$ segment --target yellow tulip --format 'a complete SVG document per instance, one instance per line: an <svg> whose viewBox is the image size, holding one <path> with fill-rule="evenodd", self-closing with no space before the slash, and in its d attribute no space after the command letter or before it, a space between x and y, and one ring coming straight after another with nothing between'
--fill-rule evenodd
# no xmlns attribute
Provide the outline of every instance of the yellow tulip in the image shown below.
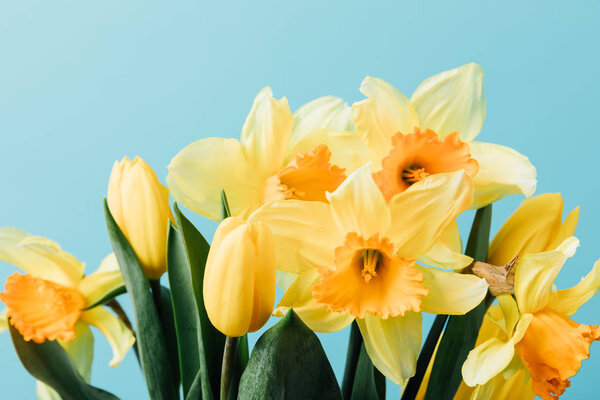
<svg viewBox="0 0 600 400"><path fill-rule="evenodd" d="M166 270L166 239L169 220L173 221L173 216L169 204L169 190L161 184L152 168L141 158L137 157L132 161L125 156L121 162L115 162L111 174L108 189L107 200L109 208L115 220L133 248L148 279L158 279Z"/></svg>
<svg viewBox="0 0 600 400"><path fill-rule="evenodd" d="M275 289L275 253L273 236L269 228L263 223L248 223L239 217L231 217L224 220L219 226L214 237L207 260L204 278L204 301L208 316L214 326L227 336L238 337L261 328L268 320L274 305Z"/></svg>

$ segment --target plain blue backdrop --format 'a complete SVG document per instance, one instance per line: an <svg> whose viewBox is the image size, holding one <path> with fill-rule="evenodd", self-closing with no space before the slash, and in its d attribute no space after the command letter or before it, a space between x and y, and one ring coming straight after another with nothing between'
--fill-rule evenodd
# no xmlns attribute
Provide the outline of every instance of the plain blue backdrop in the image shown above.
<svg viewBox="0 0 600 400"><path fill-rule="evenodd" d="M567 209L582 206L578 235L582 244L575 257L569 260L558 281L559 287L577 283L599 257L600 183L598 176L600 61L597 48L600 30L600 1L592 0L573 2L547 1L401 1L204 2L196 1L16 1L0 0L0 225L15 226L53 239L86 263L91 272L110 250L101 206L113 162L125 156L143 156L164 180L168 163L179 150L196 139L211 136L237 137L256 92L269 84L277 97L287 96L293 110L315 97L330 94L340 96L350 103L361 98L358 87L366 74L386 79L408 95L425 77L470 62L478 62L485 71L487 114L480 140L508 145L529 156L538 170L538 193L563 192ZM109 368L110 350L106 340L98 333L92 382L126 399L146 399L145 386L132 352L117 369ZM8 333L0 334L0 382L4 399L34 399L34 381L22 368L12 348ZM563 399L599 398L600 345L593 344L591 360L586 360ZM320 336L339 378L342 374L348 332ZM580 323L600 323L600 296L583 306L574 318ZM494 232L522 199L514 196L494 205ZM199 217L192 219L210 239L216 226ZM0 263L0 282L15 269ZM390 384L387 398L397 398L400 389ZM466 229L471 213L461 220Z"/></svg>

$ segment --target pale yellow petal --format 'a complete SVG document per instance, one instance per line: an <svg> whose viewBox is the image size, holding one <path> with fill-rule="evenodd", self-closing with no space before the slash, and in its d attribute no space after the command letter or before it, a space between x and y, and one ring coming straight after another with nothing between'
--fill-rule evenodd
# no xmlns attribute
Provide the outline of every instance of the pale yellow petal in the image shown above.
<svg viewBox="0 0 600 400"><path fill-rule="evenodd" d="M485 116L485 102L483 86L483 71L479 65L472 63L440 73L429 78L422 82L412 95L411 101L416 109L420 120L420 127L435 130L441 138L453 132L458 132L462 141L469 141L475 138L481 130Z"/></svg>
<svg viewBox="0 0 600 400"><path fill-rule="evenodd" d="M40 381L36 381L36 393L38 400L62 400L61 396L49 386Z"/></svg>
<svg viewBox="0 0 600 400"><path fill-rule="evenodd" d="M574 235L578 222L580 209L576 206L567 216L564 221L559 228L554 230L548 246L547 245L547 250L554 249L557 247L565 240L569 237Z"/></svg>
<svg viewBox="0 0 600 400"><path fill-rule="evenodd" d="M89 383L91 380L92 365L94 354L94 337L87 323L79 321L75 326L75 338L68 342L64 342L60 341L61 346L65 349L78 373L83 377L85 381Z"/></svg>
<svg viewBox="0 0 600 400"><path fill-rule="evenodd" d="M418 259L423 263L432 266L447 269L452 269L456 270L464 268L473 262L473 258L462 254L462 245L457 223L452 221L442 233L438 239L427 253Z"/></svg>
<svg viewBox="0 0 600 400"><path fill-rule="evenodd" d="M368 98L352 105L352 116L357 132L373 152L374 159L380 160L391 150L391 137L398 132L406 134L413 132L414 128L419 126L418 115L409 99L388 83L379 78L366 77L361 84L360 91Z"/></svg>
<svg viewBox="0 0 600 400"><path fill-rule="evenodd" d="M405 384L408 379L415 374L416 362L421 345L422 335L422 313L408 312L404 315L384 319L369 314L363 319L356 319L362 335L367 352L375 367L389 379L395 383L401 385Z"/></svg>
<svg viewBox="0 0 600 400"><path fill-rule="evenodd" d="M274 315L280 317L284 316L291 307L296 313L311 330L318 332L334 332L345 328L354 320L353 316L347 313L329 312L325 306L318 304L312 296L312 288L320 279L320 274L315 270L309 270L300 274L294 282L285 293L275 310Z"/></svg>
<svg viewBox="0 0 600 400"><path fill-rule="evenodd" d="M417 269L423 274L424 278L423 284L429 289L429 293L422 298L421 309L424 312L439 314L462 315L479 305L486 295L488 288L486 281L473 275L442 271L417 265Z"/></svg>
<svg viewBox="0 0 600 400"><path fill-rule="evenodd" d="M280 270L276 270L276 283L279 288L285 293L288 289L294 282L297 278L299 274L296 274Z"/></svg>
<svg viewBox="0 0 600 400"><path fill-rule="evenodd" d="M548 303L548 307L566 316L571 316L585 303L593 297L600 289L600 259L594 265L591 271L576 285L568 289L559 290L550 292L550 298Z"/></svg>
<svg viewBox="0 0 600 400"><path fill-rule="evenodd" d="M116 258L113 253L104 259L97 271L83 278L83 279L79 284L78 288L86 300L86 304L90 305L95 303L103 298L107 295L119 289L124 287L124 280L116 262Z"/></svg>
<svg viewBox="0 0 600 400"><path fill-rule="evenodd" d="M327 194L336 223L343 232L355 232L364 238L369 238L375 234L385 235L390 226L390 211L382 194L372 178L369 164L353 172L334 192Z"/></svg>
<svg viewBox="0 0 600 400"><path fill-rule="evenodd" d="M239 142L235 139L213 138L207 138L195 142L189 145L173 158L168 167L169 171L166 182L172 195L177 202L194 212L216 221L221 219L221 189L226 192L232 215L246 217L262 204L262 189L263 181L269 176L261 176L249 163Z"/></svg>
<svg viewBox="0 0 600 400"><path fill-rule="evenodd" d="M463 379L467 385L472 386L480 385L484 384L494 377L502 372L509 364L513 357L515 349L512 341L504 342L496 338L491 338L469 352L467 359L463 365L462 370Z"/></svg>
<svg viewBox="0 0 600 400"><path fill-rule="evenodd" d="M8 324L7 309L5 309L1 312L0 313L0 333L8 329Z"/></svg>
<svg viewBox="0 0 600 400"><path fill-rule="evenodd" d="M505 325L504 326L504 331L508 337L512 337L514 329L518 321L520 316L518 308L516 303L511 294L502 294L497 296L497 300L502 310Z"/></svg>
<svg viewBox="0 0 600 400"><path fill-rule="evenodd" d="M479 162L479 170L473 179L475 190L473 208L479 208L513 194L522 194L529 198L535 192L537 181L537 174L536 170L527 157L508 147L490 143L473 142L469 143L471 156Z"/></svg>
<svg viewBox="0 0 600 400"><path fill-rule="evenodd" d="M286 97L279 100L275 99L270 88L266 87L256 96L251 110L243 126L241 136L241 143L250 162L259 173L264 176L274 175L283 165L288 151L294 118L289 108Z"/></svg>
<svg viewBox="0 0 600 400"><path fill-rule="evenodd" d="M135 338L130 329L128 329L122 321L107 310L102 307L96 307L81 313L81 319L89 324L94 326L99 329L106 338L112 348L113 353L113 357L109 364L110 366L114 367L118 366L124 357L128 350L132 347L135 342Z"/></svg>
<svg viewBox="0 0 600 400"><path fill-rule="evenodd" d="M460 170L450 173L436 174L414 184L408 189L401 193L394 196L390 201L392 221L388 235L398 248L397 254L402 257L411 258L418 258L426 254L450 224L454 222L456 216L469 207L472 200L473 189L471 179L464 171Z"/></svg>
<svg viewBox="0 0 600 400"><path fill-rule="evenodd" d="M556 250L533 254L527 254L523 256L516 266L515 281L515 294L519 308L522 313L534 313L546 307L550 294L550 289L557 275L567 259L574 255L576 249L579 245L579 241L574 237L570 237L561 244Z"/></svg>
<svg viewBox="0 0 600 400"><path fill-rule="evenodd" d="M334 262L334 249L343 244L345 234L339 230L335 222L328 204L321 202L308 202L296 200L283 200L270 203L262 207L249 218L249 222L265 222L274 234L277 268L292 273L299 273L307 269L315 269L322 266L332 266Z"/></svg>
<svg viewBox="0 0 600 400"><path fill-rule="evenodd" d="M293 147L296 143L314 130L323 129L328 129L336 131L348 131L352 130L353 126L351 118L351 109L342 99L332 96L323 96L312 101L302 106L295 112L290 144Z"/></svg>

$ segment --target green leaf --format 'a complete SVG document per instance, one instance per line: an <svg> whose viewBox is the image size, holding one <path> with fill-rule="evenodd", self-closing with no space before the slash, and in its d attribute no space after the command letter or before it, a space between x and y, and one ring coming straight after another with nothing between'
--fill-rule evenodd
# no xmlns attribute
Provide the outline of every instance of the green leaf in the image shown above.
<svg viewBox="0 0 600 400"><path fill-rule="evenodd" d="M176 228L170 223L168 234L167 247L167 268L175 325L179 358L179 367L184 397L186 397L198 373L200 367L199 342L199 319L192 281L192 274L183 239Z"/></svg>
<svg viewBox="0 0 600 400"><path fill-rule="evenodd" d="M159 305L159 317L164 335L170 362L170 370L173 382L179 388L180 380L179 359L177 337L170 290L164 286L160 286L160 291L161 297Z"/></svg>
<svg viewBox="0 0 600 400"><path fill-rule="evenodd" d="M16 351L24 367L32 376L53 388L64 400L78 400L82 399L95 400L119 400L116 396L103 390L87 384L75 368L70 358L58 342L54 341L49 341L39 344L29 341L25 341L21 335L13 326L9 324L11 336Z"/></svg>
<svg viewBox="0 0 600 400"><path fill-rule="evenodd" d="M200 370L199 369L188 391L187 395L185 395L184 399L187 400L199 400L203 399L202 394L202 371Z"/></svg>
<svg viewBox="0 0 600 400"><path fill-rule="evenodd" d="M354 385L354 381L356 374L356 370L363 342L359 327L354 320L351 325L344 374L342 384L342 394L344 399L351 399L352 391Z"/></svg>
<svg viewBox="0 0 600 400"><path fill-rule="evenodd" d="M117 288L116 288L112 291L108 293L103 297L90 305L86 306L83 310L83 311L91 309L95 307L103 305L114 299L119 296L126 293L127 291L125 286L121 286Z"/></svg>
<svg viewBox="0 0 600 400"><path fill-rule="evenodd" d="M317 337L301 320L291 309L277 324L265 332L258 341L252 352L250 359L241 379L238 400L283 399L341 399L341 393L331 366Z"/></svg>
<svg viewBox="0 0 600 400"><path fill-rule="evenodd" d="M243 373L248 363L249 359L249 349L247 335L245 335L237 339L236 352L234 363L233 372L231 378L230 386L228 396L228 400L236 400L238 397L238 392L240 380Z"/></svg>
<svg viewBox="0 0 600 400"><path fill-rule="evenodd" d="M461 368L469 353L474 347L484 315L493 298L489 294L484 301L465 315L456 315L449 318L435 358L425 397L426 400L452 400L462 380ZM465 254L473 257L475 261L486 261L488 252L492 210L491 204L477 211L469 237Z"/></svg>
<svg viewBox="0 0 600 400"><path fill-rule="evenodd" d="M194 226L181 212L176 203L174 204L174 213L178 228L183 240L191 275L191 280L199 324L198 347L199 351L199 368L203 378L201 382L202 388L202 399L207 400L218 397L220 388L220 374L225 340L225 336L221 333L211 324L205 309L203 295L203 283L205 266L210 246L202 235Z"/></svg>
<svg viewBox="0 0 600 400"><path fill-rule="evenodd" d="M170 362L160 320L152 296L149 283L133 250L114 219L105 200L104 205L105 215L109 236L120 267L131 302L137 335L137 343L141 364L151 400L169 400L178 398L178 388L172 380L169 370Z"/></svg>
<svg viewBox="0 0 600 400"><path fill-rule="evenodd" d="M229 205L226 194L224 190L221 190L221 220L223 220L231 216L230 208Z"/></svg>

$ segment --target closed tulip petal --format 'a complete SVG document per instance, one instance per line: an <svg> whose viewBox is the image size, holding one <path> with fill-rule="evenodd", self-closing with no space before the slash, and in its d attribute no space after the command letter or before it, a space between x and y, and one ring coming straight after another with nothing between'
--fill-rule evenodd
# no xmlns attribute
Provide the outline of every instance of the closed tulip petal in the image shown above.
<svg viewBox="0 0 600 400"><path fill-rule="evenodd" d="M472 275L442 271L417 265L417 269L423 274L424 278L423 285L429 289L429 293L421 299L421 311L436 314L462 315L474 308L483 300L488 290L488 286L485 280Z"/></svg>
<svg viewBox="0 0 600 400"><path fill-rule="evenodd" d="M337 131L348 131L352 130L351 109L342 99L332 96L323 96L308 103L299 108L294 114L294 121L291 136L290 146L294 147L297 142L315 130L320 129L327 129Z"/></svg>
<svg viewBox="0 0 600 400"><path fill-rule="evenodd" d="M380 160L391 150L391 137L398 132L407 134L413 132L414 128L420 126L417 113L409 99L388 83L379 78L366 77L361 84L360 91L368 98L352 105L352 118L356 128L356 132L361 136L373 153L374 160ZM379 164L374 166L378 168Z"/></svg>
<svg viewBox="0 0 600 400"><path fill-rule="evenodd" d="M369 165L360 168L350 175L334 192L327 195L336 223L343 232L355 232L364 238L370 238L373 234L387 232L390 226L390 211L382 194L372 178Z"/></svg>
<svg viewBox="0 0 600 400"><path fill-rule="evenodd" d="M221 189L226 192L232 215L246 217L262 204L262 188L263 182L246 158L243 149L238 141L234 139L214 138L207 138L195 142L189 145L173 158L168 167L169 171L166 181L171 193L177 202L194 212L216 221L221 219Z"/></svg>
<svg viewBox="0 0 600 400"><path fill-rule="evenodd" d="M579 308L596 294L600 289L600 261L596 261L591 271L576 285L571 288L555 291L551 291L548 306L550 308L565 316L572 316Z"/></svg>
<svg viewBox="0 0 600 400"><path fill-rule="evenodd" d="M93 273L83 278L79 284L79 290L86 300L86 304L93 304L100 300L107 295L124 286L124 281L116 260L114 253L110 253L102 262L99 268Z"/></svg>
<svg viewBox="0 0 600 400"><path fill-rule="evenodd" d="M135 338L130 329L128 329L122 321L107 310L101 307L96 307L86 311L81 314L81 320L99 329L101 333L105 336L112 348L113 353L113 357L109 364L110 366L115 367L119 365L127 352L135 342Z"/></svg>
<svg viewBox="0 0 600 400"><path fill-rule="evenodd" d="M423 256L418 259L423 263L432 266L447 269L452 269L456 270L464 268L473 262L473 258L462 254L462 245L457 223L452 221L444 231L428 252Z"/></svg>
<svg viewBox="0 0 600 400"><path fill-rule="evenodd" d="M408 189L401 193L394 196L390 201L391 214L393 223L389 231L389 238L400 246L397 253L400 257L411 258L418 258L426 254L450 224L455 220L456 216L469 207L471 203L473 191L471 178L463 170L451 173L436 174L414 184Z"/></svg>
<svg viewBox="0 0 600 400"><path fill-rule="evenodd" d="M458 132L462 141L469 141L476 137L480 131L484 121L485 113L485 101L483 87L483 71L479 65L472 63L440 73L429 78L422 82L412 95L411 101L418 113L421 128L433 129L441 138L453 132Z"/></svg>
<svg viewBox="0 0 600 400"><path fill-rule="evenodd" d="M265 223L255 223L250 226L250 235L254 242L256 254L256 261L254 275L254 291L252 319L249 326L248 331L253 332L261 328L268 320L273 310L275 294L275 263L274 240L273 235Z"/></svg>
<svg viewBox="0 0 600 400"><path fill-rule="evenodd" d="M315 269L321 266L334 265L334 249L344 243L344 234L338 229L332 215L329 205L321 202L307 202L295 200L285 200L269 203L262 207L249 218L249 222L263 222L268 225L274 236L277 269L297 274L308 269Z"/></svg>
<svg viewBox="0 0 600 400"><path fill-rule="evenodd" d="M4 227L0 229L0 260L15 265L31 275L70 287L75 287L83 275L84 265L71 255L63 251L57 243L41 237L35 237L17 228Z"/></svg>
<svg viewBox="0 0 600 400"><path fill-rule="evenodd" d="M408 312L404 315L384 319L369 314L363 319L356 319L362 335L367 352L375 367L396 384L401 385L405 384L408 379L414 375L417 357L421 346L422 332L422 313Z"/></svg>
<svg viewBox="0 0 600 400"><path fill-rule="evenodd" d="M515 351L513 341L504 342L496 338L491 338L469 352L467 359L463 365L462 370L463 379L467 385L472 386L480 385L484 384L494 377L502 372L508 365L512 359Z"/></svg>
<svg viewBox="0 0 600 400"><path fill-rule="evenodd" d="M567 258L573 256L577 247L579 246L579 240L574 237L571 237L564 241L556 250L534 254L527 254L523 256L516 267L515 280L515 294L517 302L522 313L534 313L542 309L547 306L549 299L551 286Z"/></svg>
<svg viewBox="0 0 600 400"><path fill-rule="evenodd" d="M508 147L490 143L473 142L469 143L471 154L479 163L479 170L473 179L475 190L474 200L472 208L479 208L513 194L522 194L529 197L534 193L537 185L536 170L527 157Z"/></svg>
<svg viewBox="0 0 600 400"><path fill-rule="evenodd" d="M276 173L282 166L287 155L294 118L289 108L286 97L279 100L275 99L270 88L266 87L259 92L255 99L251 110L243 126L241 136L241 143L250 163L259 174L267 177Z"/></svg>
<svg viewBox="0 0 600 400"><path fill-rule="evenodd" d="M318 332L333 332L341 330L348 326L355 318L351 315L347 313L330 312L324 305L318 304L312 295L312 287L320 280L321 276L317 270L309 270L300 274L286 292L275 310L274 315L280 317L284 316L291 307L296 313L311 330Z"/></svg>

